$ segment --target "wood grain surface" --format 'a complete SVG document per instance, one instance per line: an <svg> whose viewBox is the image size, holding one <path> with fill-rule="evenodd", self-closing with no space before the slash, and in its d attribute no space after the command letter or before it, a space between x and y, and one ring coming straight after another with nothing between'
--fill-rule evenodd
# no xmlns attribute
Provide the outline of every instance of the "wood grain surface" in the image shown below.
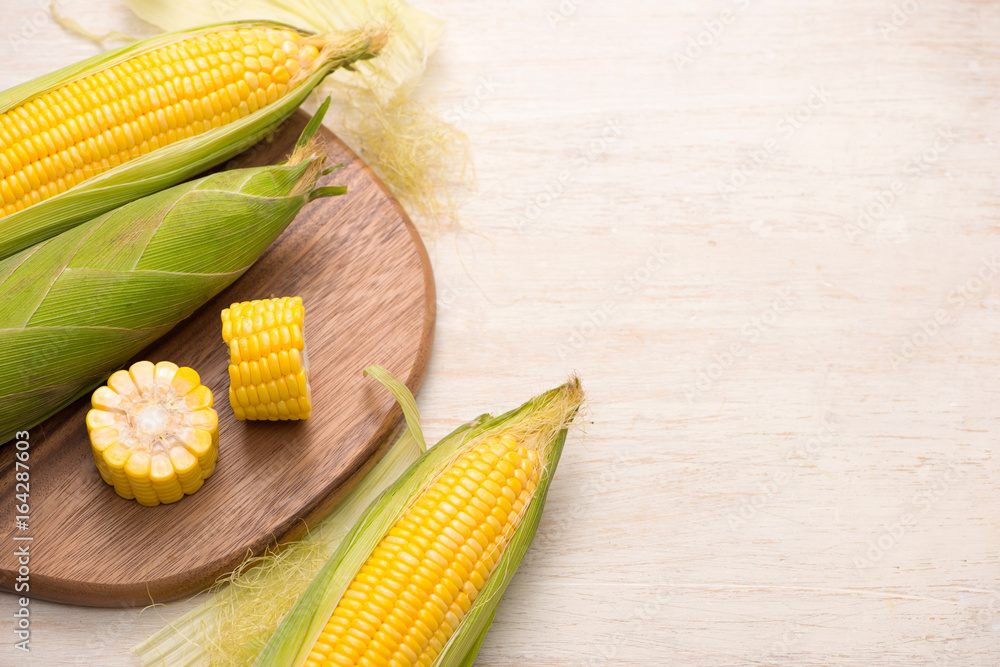
<svg viewBox="0 0 1000 667"><path fill-rule="evenodd" d="M30 431L30 525L27 531L16 530L14 504L0 505L3 541L30 535L36 548L31 563L31 596L78 604L115 607L165 602L203 589L252 553L260 553L267 545L295 538L343 498L385 449L401 415L390 394L361 371L373 362L384 366L417 392L429 360L435 317L435 287L426 250L404 212L360 159L324 128L321 135L332 165L346 165L321 180L321 185L347 185L348 194L311 203L246 274L136 359L165 360L196 369L215 396L220 423L220 454L216 471L198 492L176 503L149 508L119 497L99 476L93 463L84 421L90 398L84 398ZM306 311L304 331L314 406L312 418L298 422L238 422L228 403L228 351L221 338L220 311L236 301L302 295ZM269 140L234 160L230 166L274 164L289 154L309 117L300 110ZM0 497L15 497L15 448L0 449ZM14 591L19 565L12 549L0 551L0 586Z"/></svg>
<svg viewBox="0 0 1000 667"><path fill-rule="evenodd" d="M477 660L477 667L745 667L995 667L1000 664L1000 372L1000 276L990 277L989 263L1000 250L1000 4L983 0L510 0L501 5L454 0L412 0L448 23L421 90L470 136L479 187L465 198L464 231L428 242L439 293L434 353L418 400L429 442L483 411L506 411L578 370L591 397L586 426L566 443L534 545L507 592ZM90 609L32 601L32 654L14 651L11 627L16 598L0 595L0 664L134 666L129 648L194 606L193 600L147 611ZM96 47L46 23L15 52L0 38L11 65L0 72L2 88L96 52ZM144 31L117 0L66 0L60 5L92 30ZM18 31L38 3L0 3L1 24ZM936 311L944 309L948 324L934 328Z"/></svg>

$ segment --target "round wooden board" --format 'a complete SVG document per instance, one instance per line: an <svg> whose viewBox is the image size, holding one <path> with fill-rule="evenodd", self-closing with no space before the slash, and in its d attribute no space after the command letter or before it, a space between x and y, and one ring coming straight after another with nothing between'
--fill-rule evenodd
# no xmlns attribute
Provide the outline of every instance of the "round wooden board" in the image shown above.
<svg viewBox="0 0 1000 667"><path fill-rule="evenodd" d="M0 448L0 530L7 548L0 550L0 587L14 591L19 568L15 548L30 545L30 597L95 606L129 606L163 602L200 591L242 562L249 552L258 553L271 544L296 538L337 504L384 452L402 417L390 394L361 371L373 362L384 366L416 392L422 382L431 349L435 317L435 287L428 257L419 236L403 210L367 166L335 136L322 132L331 163L346 166L323 178L323 185L347 185L349 194L310 203L286 231L244 276L138 357L169 361L196 369L215 395L220 421L220 457L217 470L200 491L174 504L148 508L121 498L99 476L92 459L84 421L90 398L76 402L30 432L30 515L28 531L15 529L15 449L12 443ZM235 301L301 294L306 307L305 335L315 407L311 419L301 422L237 422L228 403L228 352L221 338L220 311ZM298 111L274 136L226 166L273 164L286 158L309 117Z"/></svg>

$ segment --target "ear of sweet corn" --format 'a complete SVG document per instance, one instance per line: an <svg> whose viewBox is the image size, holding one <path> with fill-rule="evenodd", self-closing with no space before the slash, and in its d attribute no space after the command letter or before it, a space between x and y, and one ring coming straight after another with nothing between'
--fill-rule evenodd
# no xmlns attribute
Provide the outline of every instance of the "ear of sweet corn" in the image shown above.
<svg viewBox="0 0 1000 667"><path fill-rule="evenodd" d="M16 430L29 428L101 382L125 362L243 274L289 224L304 205L316 197L342 193L340 189L315 187L325 158L305 144L285 164L217 173L143 198L0 261L0 425L0 443L7 441ZM319 110L304 133L309 137L317 130L324 109Z"/></svg>
<svg viewBox="0 0 1000 667"><path fill-rule="evenodd" d="M242 22L171 33L101 55L21 85L0 94L0 259L120 205L176 184L252 146L293 111L331 70L375 55L385 42L384 32L364 31L313 36L275 22Z"/></svg>
<svg viewBox="0 0 1000 667"><path fill-rule="evenodd" d="M282 623L254 665L432 665L440 667L471 664L489 627L502 594L524 556L535 534L549 485L565 441L566 429L584 398L577 380L537 397L516 410L446 438L420 458L363 516Z"/></svg>
<svg viewBox="0 0 1000 667"><path fill-rule="evenodd" d="M442 651L482 591L518 527L540 479L540 463L538 453L521 445L511 435L494 436L470 447L444 470L399 518L355 576L314 645L305 663L307 667L366 664L361 660L382 664L430 665Z"/></svg>

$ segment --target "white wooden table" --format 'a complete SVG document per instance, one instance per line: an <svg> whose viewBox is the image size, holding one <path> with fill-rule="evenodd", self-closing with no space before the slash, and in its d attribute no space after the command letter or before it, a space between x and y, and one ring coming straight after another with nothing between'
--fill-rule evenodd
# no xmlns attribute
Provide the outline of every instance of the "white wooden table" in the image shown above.
<svg viewBox="0 0 1000 667"><path fill-rule="evenodd" d="M485 409L504 410L579 371L590 393L588 424L567 445L536 544L503 603L477 665L1000 665L1000 513L998 509L1000 410L1000 11L995 3L916 0L724 0L717 2L634 0L514 0L498 4L421 0L415 4L450 21L444 44L431 63L426 89L472 138L480 188L462 211L473 232L445 236L430 244L439 287L440 311L433 361L419 401L431 441ZM0 665L133 665L128 648L192 606L187 602L147 611L85 609L34 601L32 651L28 659L12 649L12 596L0 594ZM68 35L46 18L42 2L3 0L0 21L14 35L34 16L38 34L17 44L1 38L3 88L97 52L95 45ZM143 30L117 0L64 0L63 10L94 29Z"/></svg>

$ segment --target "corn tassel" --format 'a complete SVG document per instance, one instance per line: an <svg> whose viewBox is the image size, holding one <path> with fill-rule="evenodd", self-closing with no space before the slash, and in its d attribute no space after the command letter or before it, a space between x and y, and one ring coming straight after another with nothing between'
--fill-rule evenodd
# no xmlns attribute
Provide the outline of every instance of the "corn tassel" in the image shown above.
<svg viewBox="0 0 1000 667"><path fill-rule="evenodd" d="M387 39L382 31L358 31L315 36L272 22L240 22L171 33L101 55L0 93L0 258L4 258L125 203L183 181L249 148L293 112L320 81L336 68L375 56Z"/></svg>
<svg viewBox="0 0 1000 667"><path fill-rule="evenodd" d="M309 123L292 158L282 165L222 172L166 190L122 207L0 262L0 377L0 443L6 442L17 430L28 428L95 387L125 362L243 274L291 222L304 205L315 198L344 193L342 188L316 187L324 159L306 140L317 132L324 108Z"/></svg>
<svg viewBox="0 0 1000 667"><path fill-rule="evenodd" d="M275 633L254 664L258 666L422 665L440 667L471 665L495 613L499 600L531 543L566 436L566 429L584 398L576 379L536 398L516 410L445 438L416 462L361 518Z"/></svg>

